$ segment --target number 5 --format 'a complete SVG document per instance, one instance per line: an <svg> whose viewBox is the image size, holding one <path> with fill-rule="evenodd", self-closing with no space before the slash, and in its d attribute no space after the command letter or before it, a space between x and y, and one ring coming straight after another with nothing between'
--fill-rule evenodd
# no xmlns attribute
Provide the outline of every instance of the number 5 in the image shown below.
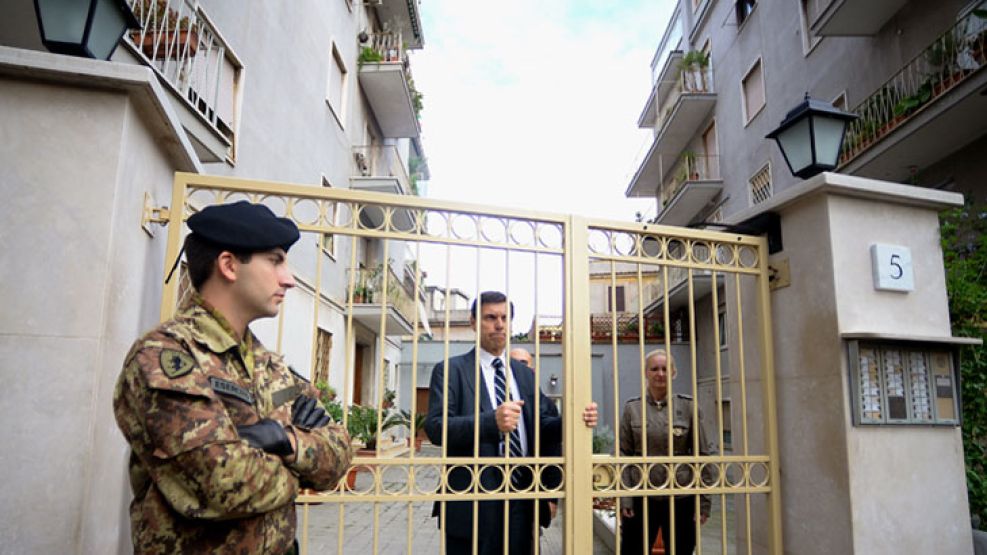
<svg viewBox="0 0 987 555"><path fill-rule="evenodd" d="M903 269L899 263L900 255L898 254L891 254L890 265L894 268L891 272L891 278L896 280L901 278L903 275Z"/></svg>

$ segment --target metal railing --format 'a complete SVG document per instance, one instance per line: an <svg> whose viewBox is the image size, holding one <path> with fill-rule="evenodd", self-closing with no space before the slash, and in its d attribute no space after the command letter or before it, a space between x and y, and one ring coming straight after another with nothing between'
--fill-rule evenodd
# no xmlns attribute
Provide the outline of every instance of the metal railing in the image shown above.
<svg viewBox="0 0 987 555"><path fill-rule="evenodd" d="M698 94L709 94L714 92L712 67L686 69L680 72L671 92L667 96L657 112L657 119L655 129L660 130L667 122L668 118L683 95Z"/></svg>
<svg viewBox="0 0 987 555"><path fill-rule="evenodd" d="M961 19L910 61L875 92L852 110L859 118L849 124L840 159L841 165L847 163L920 111L987 64L987 19L976 10Z"/></svg>
<svg viewBox="0 0 987 555"><path fill-rule="evenodd" d="M384 265L371 268L351 268L347 271L355 274L354 280L353 301L354 305L363 304L384 305L383 271ZM413 321L416 311L416 304L414 300L402 286L402 282L390 266L386 264L389 275L386 299L386 304L394 308L403 318L409 322Z"/></svg>
<svg viewBox="0 0 987 555"><path fill-rule="evenodd" d="M130 6L143 28L127 35L128 39L149 66L186 101L191 109L201 115L221 135L232 142L234 138L236 96L241 80L242 65L200 7L183 0L129 0Z"/></svg>
<svg viewBox="0 0 987 555"><path fill-rule="evenodd" d="M391 177L396 179L403 193L417 195L417 188L408 175L404 161L395 145L362 145L353 147L353 166L352 175L363 177Z"/></svg>
<svg viewBox="0 0 987 555"><path fill-rule="evenodd" d="M691 153L684 153L672 171L669 178L662 187L662 194L661 198L663 207L675 197L688 182L715 180L720 180L719 157L715 155L698 155Z"/></svg>
<svg viewBox="0 0 987 555"><path fill-rule="evenodd" d="M377 55L372 57L380 56L380 60L372 59L364 59L364 62L403 62L407 60L401 33L399 32L377 32L369 34L369 44L364 48L368 48Z"/></svg>

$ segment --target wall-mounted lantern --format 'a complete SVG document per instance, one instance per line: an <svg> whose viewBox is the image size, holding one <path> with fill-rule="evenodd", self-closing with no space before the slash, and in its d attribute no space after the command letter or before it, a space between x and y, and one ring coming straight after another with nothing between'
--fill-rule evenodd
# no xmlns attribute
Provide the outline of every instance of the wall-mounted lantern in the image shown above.
<svg viewBox="0 0 987 555"><path fill-rule="evenodd" d="M841 150L847 124L858 117L854 114L842 111L826 102L810 98L807 92L804 101L789 112L778 128L768 134L766 138L774 139L778 144L791 172L798 177L806 179L824 171L830 171L836 168Z"/></svg>
<svg viewBox="0 0 987 555"><path fill-rule="evenodd" d="M124 0L34 0L35 8L42 41L46 48L54 53L105 60L109 59L126 30L132 28L141 28L140 24L128 5Z"/></svg>

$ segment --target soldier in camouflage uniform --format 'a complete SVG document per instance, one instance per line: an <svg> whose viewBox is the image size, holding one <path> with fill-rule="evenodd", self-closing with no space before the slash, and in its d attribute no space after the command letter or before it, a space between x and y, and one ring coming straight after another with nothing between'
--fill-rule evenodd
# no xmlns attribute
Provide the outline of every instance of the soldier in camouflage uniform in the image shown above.
<svg viewBox="0 0 987 555"><path fill-rule="evenodd" d="M172 320L165 322L136 342L127 357L114 394L115 419L132 448L129 469L134 498L130 508L135 553L293 553L296 549L294 500L300 487L331 489L347 470L352 454L348 435L329 418L317 402L318 390L284 364L282 357L265 349L247 326L253 319L275 315L287 289L295 284L286 262L286 251L300 236L292 221L276 217L268 208L244 202L208 207L188 219L191 232L185 243L189 274L197 292Z"/></svg>
<svg viewBox="0 0 987 555"><path fill-rule="evenodd" d="M648 497L648 549L642 545L644 520L643 497L624 497L620 498L622 518L621 553L637 555L650 553L660 527L666 552L678 554L692 554L696 543L696 496L692 495ZM639 396L628 400L625 405L620 424L620 454L626 456L643 456L643 411L647 414L647 456L668 456L669 410L667 386L669 373L673 379L676 373L674 359L661 348L649 353L645 360L647 386L646 405ZM715 454L716 448L709 442L700 410L698 430L693 425L693 401L689 395L675 394L672 408L675 414L671 424L673 455L694 455L694 434L698 433L699 456ZM659 488L686 487L693 482L693 474L689 465L679 465L672 480L668 480L665 464L654 464L649 474L650 484L646 481L639 486L650 489ZM625 467L623 480L626 487L633 487L641 482L641 471L635 464ZM711 502L708 495L699 495L699 523L704 525L710 513ZM700 484L711 485L715 482L715 474L708 465L702 471ZM675 550L671 552L670 505L674 506Z"/></svg>

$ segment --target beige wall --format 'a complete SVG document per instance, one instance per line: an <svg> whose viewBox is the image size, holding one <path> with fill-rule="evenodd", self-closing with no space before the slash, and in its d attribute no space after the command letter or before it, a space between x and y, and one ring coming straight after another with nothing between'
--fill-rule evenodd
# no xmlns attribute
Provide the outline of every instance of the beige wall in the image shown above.
<svg viewBox="0 0 987 555"><path fill-rule="evenodd" d="M112 416L112 391L125 355L132 341L158 319L159 277L163 273L164 233L149 237L139 226L144 191L151 192L161 205L168 202L172 172L185 166L172 160L157 140L172 130L166 116L141 108L144 102L123 91L85 89L56 83L22 81L0 72L0 164L4 169L0 210L4 263L0 265L0 358L6 387L0 390L0 417L14 425L5 432L5 452L0 467L5 482L0 527L0 546L21 553L105 553L117 551L121 539L130 537L127 507L130 496L125 470L127 448Z"/></svg>

